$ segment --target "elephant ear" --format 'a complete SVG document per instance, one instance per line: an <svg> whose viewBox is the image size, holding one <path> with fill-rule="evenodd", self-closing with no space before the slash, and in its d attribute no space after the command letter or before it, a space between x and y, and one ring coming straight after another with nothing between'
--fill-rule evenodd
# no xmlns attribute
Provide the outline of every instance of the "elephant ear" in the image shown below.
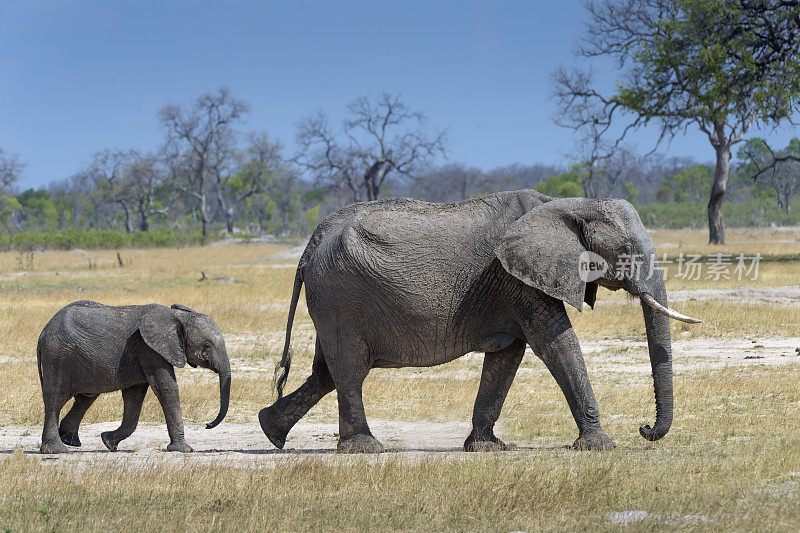
<svg viewBox="0 0 800 533"><path fill-rule="evenodd" d="M182 324L171 309L161 306L154 306L154 308L144 314L140 320L139 331L145 343L172 365L179 368L185 367L187 360L184 345L184 333Z"/></svg>
<svg viewBox="0 0 800 533"><path fill-rule="evenodd" d="M526 284L581 310L584 301L594 307L597 288L596 282L585 282L579 274L579 263L581 254L587 251L582 234L582 221L570 212L568 206L561 205L564 201L554 200L535 208L509 226L500 242L495 249L495 253L506 271Z"/></svg>

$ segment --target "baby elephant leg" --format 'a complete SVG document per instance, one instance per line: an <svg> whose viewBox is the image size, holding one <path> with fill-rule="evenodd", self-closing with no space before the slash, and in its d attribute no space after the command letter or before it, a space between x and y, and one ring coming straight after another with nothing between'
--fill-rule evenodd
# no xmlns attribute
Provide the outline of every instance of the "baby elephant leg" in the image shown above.
<svg viewBox="0 0 800 533"><path fill-rule="evenodd" d="M164 413L168 432L170 438L170 442L165 451L193 452L192 448L186 443L184 435L184 427L179 398L179 391L175 376L173 366L162 365L154 367L143 368L149 384L160 403Z"/></svg>
<svg viewBox="0 0 800 533"><path fill-rule="evenodd" d="M122 392L124 406L123 419L120 427L116 430L102 433L101 438L105 446L111 451L117 451L118 444L133 433L137 426L144 399L148 388L148 384L141 384L124 389Z"/></svg>
<svg viewBox="0 0 800 533"><path fill-rule="evenodd" d="M78 434L79 426L86 412L93 403L97 399L98 395L86 395L80 394L75 396L75 400L70 410L61 421L59 428L59 434L63 443L69 446L79 447L81 444Z"/></svg>

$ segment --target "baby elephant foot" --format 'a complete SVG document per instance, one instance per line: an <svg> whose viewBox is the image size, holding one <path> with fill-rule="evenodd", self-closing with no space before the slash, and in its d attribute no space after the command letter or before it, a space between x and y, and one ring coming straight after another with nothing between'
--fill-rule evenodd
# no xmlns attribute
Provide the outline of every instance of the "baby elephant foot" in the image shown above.
<svg viewBox="0 0 800 533"><path fill-rule="evenodd" d="M192 447L185 442L172 442L167 446L166 451L171 452L179 452L188 453L193 452Z"/></svg>
<svg viewBox="0 0 800 533"><path fill-rule="evenodd" d="M78 431L68 431L59 429L59 433L61 441L68 446L79 447L81 446L81 442L78 436Z"/></svg>
<svg viewBox="0 0 800 533"><path fill-rule="evenodd" d="M101 433L101 439L103 443L109 451L113 452L117 452L117 447L120 441L116 439L113 431L110 431Z"/></svg>
<svg viewBox="0 0 800 533"><path fill-rule="evenodd" d="M342 453L381 453L385 451L384 447L377 439L370 435L362 434L357 434L349 439L339 439L337 446L337 452Z"/></svg>
<svg viewBox="0 0 800 533"><path fill-rule="evenodd" d="M466 440L464 444L464 450L468 452L497 451L512 451L518 448L513 444L507 444L492 434L488 436L472 433Z"/></svg>
<svg viewBox="0 0 800 533"><path fill-rule="evenodd" d="M65 444L60 440L48 442L43 442L40 447L40 454L53 454L68 453L69 450Z"/></svg>
<svg viewBox="0 0 800 533"><path fill-rule="evenodd" d="M604 450L617 448L613 440L606 435L601 429L593 432L580 435L572 445L572 449L579 450Z"/></svg>

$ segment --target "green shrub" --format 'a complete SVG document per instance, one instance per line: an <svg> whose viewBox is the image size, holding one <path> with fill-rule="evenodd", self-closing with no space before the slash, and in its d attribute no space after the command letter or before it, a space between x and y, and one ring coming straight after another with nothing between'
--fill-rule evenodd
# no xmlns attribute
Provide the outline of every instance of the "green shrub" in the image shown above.
<svg viewBox="0 0 800 533"><path fill-rule="evenodd" d="M800 225L800 199L795 199L796 208L787 214L778 207L776 201L772 198L753 198L743 202L727 202L723 204L723 214L726 226L733 227L744 227L776 225L783 226L791 226ZM676 229L689 227L698 228L707 226L707 204L703 202L683 202L679 203L659 203L637 204L636 207L643 222L647 226L653 228L661 228Z"/></svg>
<svg viewBox="0 0 800 533"><path fill-rule="evenodd" d="M86 249L110 249L133 248L170 247L179 247L202 244L202 235L198 232L189 233L163 230L145 232L129 233L115 231L97 231L59 230L43 232L23 232L13 235L0 234L0 249L5 250L31 251L38 249L50 249L69 250L77 248Z"/></svg>

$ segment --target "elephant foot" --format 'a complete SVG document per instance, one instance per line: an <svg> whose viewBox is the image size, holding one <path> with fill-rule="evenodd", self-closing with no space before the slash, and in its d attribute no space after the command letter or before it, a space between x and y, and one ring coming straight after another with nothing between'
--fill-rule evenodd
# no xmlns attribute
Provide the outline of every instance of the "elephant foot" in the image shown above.
<svg viewBox="0 0 800 533"><path fill-rule="evenodd" d="M342 453L381 453L385 451L384 447L377 439L370 435L362 434L356 434L355 436L345 439L340 438L337 445L337 452Z"/></svg>
<svg viewBox="0 0 800 533"><path fill-rule="evenodd" d="M40 447L40 454L55 454L68 453L69 450L65 444L60 440L48 442L43 442Z"/></svg>
<svg viewBox="0 0 800 533"><path fill-rule="evenodd" d="M286 439L289 430L275 422L279 419L279 415L273 405L262 409L259 413L258 417L262 430L273 445L279 449L284 449Z"/></svg>
<svg viewBox="0 0 800 533"><path fill-rule="evenodd" d="M193 452L193 448L185 442L172 442L167 446L166 451L169 452L176 452L189 453Z"/></svg>
<svg viewBox="0 0 800 533"><path fill-rule="evenodd" d="M78 436L78 431L68 431L59 429L60 438L63 443L68 446L77 447L81 447L81 442Z"/></svg>
<svg viewBox="0 0 800 533"><path fill-rule="evenodd" d="M117 452L117 447L120 441L114 438L114 432L108 431L110 432L105 432L101 433L101 439L103 443L109 451L113 452Z"/></svg>
<svg viewBox="0 0 800 533"><path fill-rule="evenodd" d="M617 448L615 442L601 430L598 430L593 432L580 435L572 445L572 449L577 450L605 450Z"/></svg>
<svg viewBox="0 0 800 533"><path fill-rule="evenodd" d="M504 451L512 451L517 449L516 445L504 442L492 434L488 436L482 435L475 435L473 432L466 440L464 443L464 450L468 452L481 452Z"/></svg>

